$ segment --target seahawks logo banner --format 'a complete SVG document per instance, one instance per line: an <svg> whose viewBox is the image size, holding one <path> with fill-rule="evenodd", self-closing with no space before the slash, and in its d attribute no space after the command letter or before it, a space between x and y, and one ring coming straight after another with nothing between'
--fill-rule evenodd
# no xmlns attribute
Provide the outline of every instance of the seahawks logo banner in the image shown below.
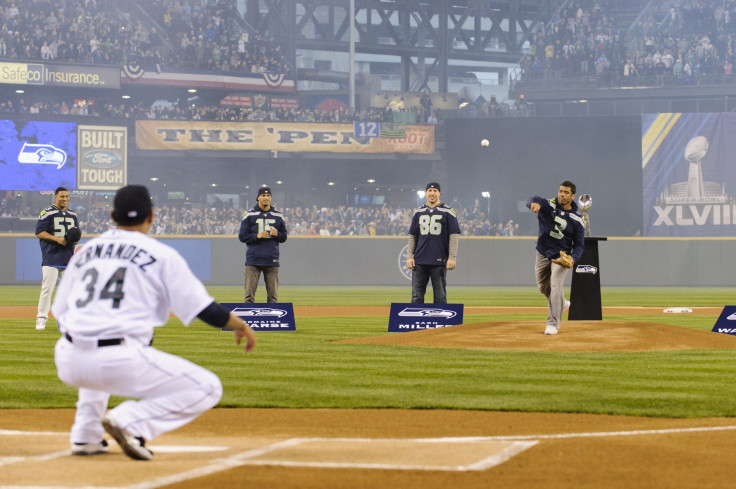
<svg viewBox="0 0 736 489"><path fill-rule="evenodd" d="M732 335L736 335L736 306L730 305L726 305L712 330L714 332Z"/></svg>
<svg viewBox="0 0 736 489"><path fill-rule="evenodd" d="M401 303L391 303L388 332L403 332L419 330L440 328L463 324L463 316L464 304L431 304Z"/></svg>
<svg viewBox="0 0 736 489"><path fill-rule="evenodd" d="M658 237L702 237L733 236L736 231L736 206L733 201L736 194L736 165L732 164L733 155L736 151L736 114L729 113L701 114L665 113L642 115L642 158L644 235Z"/></svg>
<svg viewBox="0 0 736 489"><path fill-rule="evenodd" d="M222 306L230 310L244 321L255 331L296 331L295 321L292 303L221 303Z"/></svg>

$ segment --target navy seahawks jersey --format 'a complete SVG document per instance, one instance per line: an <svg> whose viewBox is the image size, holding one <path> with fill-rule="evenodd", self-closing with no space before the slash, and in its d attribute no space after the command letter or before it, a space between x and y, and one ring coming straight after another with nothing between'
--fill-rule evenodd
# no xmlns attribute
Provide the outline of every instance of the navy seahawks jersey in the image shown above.
<svg viewBox="0 0 736 489"><path fill-rule="evenodd" d="M41 211L36 227L35 234L45 231L54 236L66 236L67 230L72 227L79 227L79 222L76 213L69 208L63 211L54 205L52 205ZM39 239L42 255L42 266L47 266L61 268L65 268L73 254L74 246L71 245L63 246L57 243L42 239Z"/></svg>
<svg viewBox="0 0 736 489"><path fill-rule="evenodd" d="M415 263L421 265L445 265L449 255L449 240L451 234L460 234L460 229L455 210L443 203L439 203L436 207L430 207L425 204L414 211L409 231L409 235L416 237L416 248L414 254Z"/></svg>
<svg viewBox="0 0 736 489"><path fill-rule="evenodd" d="M245 266L279 266L279 244L285 242L287 238L287 230L281 213L272 206L268 211L264 211L257 205L245 213L241 223L239 234L239 240L247 245ZM277 228L278 236L265 239L258 239L257 234L261 231L270 231L271 228Z"/></svg>
<svg viewBox="0 0 736 489"><path fill-rule="evenodd" d="M583 219L578 210L577 204L572 200L569 212L557 205L556 199L546 199L535 195L526 201L529 208L532 202L540 205L540 209L537 215L539 223L539 234L536 249L539 253L549 259L559 258L560 251L565 251L577 262L583 253L584 247L584 226Z"/></svg>

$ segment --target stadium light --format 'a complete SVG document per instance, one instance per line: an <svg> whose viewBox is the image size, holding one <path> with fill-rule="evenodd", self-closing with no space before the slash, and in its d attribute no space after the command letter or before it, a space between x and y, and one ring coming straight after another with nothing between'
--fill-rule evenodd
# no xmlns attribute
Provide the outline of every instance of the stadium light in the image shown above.
<svg viewBox="0 0 736 489"><path fill-rule="evenodd" d="M488 199L487 206L487 218L490 222L491 199L491 192L489 191L482 191L481 194L484 198Z"/></svg>

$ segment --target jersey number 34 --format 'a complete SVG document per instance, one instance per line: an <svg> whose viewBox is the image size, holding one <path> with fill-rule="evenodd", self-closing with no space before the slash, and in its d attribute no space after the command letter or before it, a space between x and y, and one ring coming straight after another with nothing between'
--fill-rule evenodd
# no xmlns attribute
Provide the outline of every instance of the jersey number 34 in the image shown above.
<svg viewBox="0 0 736 489"><path fill-rule="evenodd" d="M99 299L103 300L112 299L112 309L119 309L120 303L124 297L123 287L126 271L126 267L119 267L105 284L99 294ZM82 277L83 282L89 280L85 289L89 295L83 299L76 300L76 306L82 308L91 302L95 297L96 291L95 287L99 277L99 272L94 268L89 268Z"/></svg>

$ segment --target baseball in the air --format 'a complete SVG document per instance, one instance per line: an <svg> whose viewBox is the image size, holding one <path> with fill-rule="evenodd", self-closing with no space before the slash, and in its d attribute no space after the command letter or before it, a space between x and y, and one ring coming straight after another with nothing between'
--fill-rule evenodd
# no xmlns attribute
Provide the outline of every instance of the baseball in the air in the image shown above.
<svg viewBox="0 0 736 489"><path fill-rule="evenodd" d="M484 147L484 148L489 146L490 144L489 140L487 139L483 139L481 142L481 146Z"/></svg>

